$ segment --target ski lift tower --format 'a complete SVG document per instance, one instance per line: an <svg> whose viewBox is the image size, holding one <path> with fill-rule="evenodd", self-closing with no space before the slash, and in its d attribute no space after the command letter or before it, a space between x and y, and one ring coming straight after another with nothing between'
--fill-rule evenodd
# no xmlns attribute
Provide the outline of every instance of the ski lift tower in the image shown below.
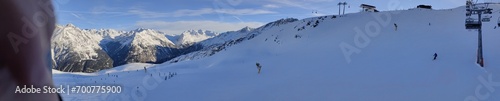
<svg viewBox="0 0 500 101"><path fill-rule="evenodd" d="M341 5L343 5L343 11L342 15L346 14L345 13L345 5L347 5L347 3L345 2L340 2L337 4L339 7L339 15L341 15Z"/></svg>
<svg viewBox="0 0 500 101"><path fill-rule="evenodd" d="M477 59L476 63L480 65L482 67L484 67L483 53L482 48L482 21L487 22L491 20L488 18L483 18L482 20L482 14L492 14L492 9L487 7L476 7L476 4L473 4L472 0L467 0L466 3L466 15L467 17L465 21L465 25L466 29L471 30L477 30L478 32L478 42ZM477 15L477 19L475 19L471 16L476 15Z"/></svg>
<svg viewBox="0 0 500 101"><path fill-rule="evenodd" d="M341 5L343 5L342 1L341 3L340 1L337 5L339 6L339 13L338 11L339 15L338 13L339 17L341 14Z"/></svg>

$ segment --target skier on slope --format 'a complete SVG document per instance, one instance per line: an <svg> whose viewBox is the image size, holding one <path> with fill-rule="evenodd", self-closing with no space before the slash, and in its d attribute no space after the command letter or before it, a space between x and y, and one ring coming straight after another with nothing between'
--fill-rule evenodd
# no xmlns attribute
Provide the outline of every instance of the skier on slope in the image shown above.
<svg viewBox="0 0 500 101"><path fill-rule="evenodd" d="M434 56L433 60L436 60L438 55L437 54L436 52L433 56Z"/></svg>
<svg viewBox="0 0 500 101"><path fill-rule="evenodd" d="M256 63L257 68L258 70L258 74L260 74L261 68L262 66L258 63Z"/></svg>
<svg viewBox="0 0 500 101"><path fill-rule="evenodd" d="M398 27L396 23L394 23L395 30L396 32Z"/></svg>

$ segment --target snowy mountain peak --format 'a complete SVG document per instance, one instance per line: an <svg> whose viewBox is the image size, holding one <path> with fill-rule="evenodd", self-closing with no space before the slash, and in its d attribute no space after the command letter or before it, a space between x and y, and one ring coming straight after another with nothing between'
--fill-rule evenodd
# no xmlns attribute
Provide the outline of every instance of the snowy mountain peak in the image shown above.
<svg viewBox="0 0 500 101"><path fill-rule="evenodd" d="M63 71L76 72L92 72L97 71L101 69L111 68L112 61L107 54L102 54L106 52L104 52L99 44L102 42L104 36L100 34L95 34L99 31L86 30L88 29L83 30L71 24L64 25L66 26L57 25L51 40L51 46L53 54L52 60L53 58L54 62L54 69ZM85 64L95 64L93 65L83 65Z"/></svg>
<svg viewBox="0 0 500 101"><path fill-rule="evenodd" d="M72 29L80 31L83 31L81 29L70 23L69 24L63 25L56 25L56 29L63 29L67 30L68 29Z"/></svg>
<svg viewBox="0 0 500 101"><path fill-rule="evenodd" d="M168 46L171 47L173 46L173 42L167 39L167 38L164 33L154 30L150 29L140 28L126 33L120 37L122 39L119 39L121 43L129 43L133 45L140 45L151 46L155 46L155 45L164 47Z"/></svg>
<svg viewBox="0 0 500 101"><path fill-rule="evenodd" d="M76 26L70 23L69 22L66 26L65 24L65 27L71 27L76 28Z"/></svg>
<svg viewBox="0 0 500 101"><path fill-rule="evenodd" d="M263 26L266 27L273 26L277 26L285 24L292 22L298 21L298 19L294 18L283 18L285 19L276 20L278 21L271 22Z"/></svg>
<svg viewBox="0 0 500 101"><path fill-rule="evenodd" d="M203 30L199 29L201 30L190 30L186 31L181 34L176 42L176 45L181 46L190 45L207 39L210 38L217 36L220 33L212 32L214 31Z"/></svg>
<svg viewBox="0 0 500 101"><path fill-rule="evenodd" d="M151 30L153 29L142 28L138 28L132 31L138 32L150 30Z"/></svg>
<svg viewBox="0 0 500 101"><path fill-rule="evenodd" d="M218 33L212 31L199 29L200 30L189 30L182 33L181 35L187 34L192 35L205 35L212 36L216 36Z"/></svg>
<svg viewBox="0 0 500 101"><path fill-rule="evenodd" d="M247 32L249 32L253 30L255 28L251 28L247 26L239 30L238 31L242 33Z"/></svg>
<svg viewBox="0 0 500 101"><path fill-rule="evenodd" d="M93 49L100 49L100 48L97 43L103 39L102 37L96 34L91 34L91 32L87 30L82 30L78 28L71 24L68 24L64 27L57 27L54 32L53 39L52 39L56 44L57 45L61 44L65 47L76 47L74 48L74 49L78 51L93 51ZM77 47L75 46L86 46L84 47Z"/></svg>

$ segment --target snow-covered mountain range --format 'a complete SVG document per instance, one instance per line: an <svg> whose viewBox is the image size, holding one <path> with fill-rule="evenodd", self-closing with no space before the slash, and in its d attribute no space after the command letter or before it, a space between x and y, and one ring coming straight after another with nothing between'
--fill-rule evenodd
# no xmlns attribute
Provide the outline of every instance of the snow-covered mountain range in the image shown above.
<svg viewBox="0 0 500 101"><path fill-rule="evenodd" d="M176 39L175 44L181 47L193 45L192 44L211 38L214 37L218 35L218 33L210 31L204 30L191 30L183 32L180 36L179 34L177 41Z"/></svg>
<svg viewBox="0 0 500 101"><path fill-rule="evenodd" d="M168 61L175 62L194 59L209 56L219 51L223 50L226 46L230 46L239 42L250 39L259 34L262 30L290 22L298 21L296 19L288 18L290 19L283 19L270 23L265 26L256 29L247 27L237 31L232 31L221 33L205 30L189 30L184 32L179 35L171 35L151 29L140 28L130 31L119 31L111 29L81 29L71 24L63 26L57 24L53 37L52 44L54 68L61 71L70 72L94 72L102 69L106 69L130 63L162 63Z"/></svg>
<svg viewBox="0 0 500 101"><path fill-rule="evenodd" d="M478 41L477 31L465 29L465 6L456 8L439 10L423 9L417 9L390 11L352 13L341 16L333 15L312 17L299 20L295 19L283 19L255 29L248 28L238 31L222 33L212 38L199 42L202 49L174 58L167 62L160 64L132 63L94 73L67 73L54 70L54 80L56 85L119 85L123 89L121 93L61 94L63 100L86 100L155 101L160 100L183 101L499 101L500 85L500 37L498 24L495 20L483 23L483 48L485 63L485 67L481 67L476 64ZM495 10L500 9L500 4L492 4L488 6ZM494 18L500 18L500 13L495 12L490 15ZM262 66L262 72L258 72L256 62ZM436 60L433 60L433 53L439 54ZM171 73L178 74L172 77Z"/></svg>
<svg viewBox="0 0 500 101"><path fill-rule="evenodd" d="M198 43L201 47L205 47L204 48L198 51L196 51L174 58L169 61L169 63L176 63L176 62L202 58L213 55L218 52L224 50L228 47L239 43L243 41L252 39L263 31L267 30L280 25L298 21L298 19L292 18L285 18L287 19L282 19L272 22L269 23L261 27L255 29L249 27L245 27L237 31L231 31L219 34L218 36L204 40Z"/></svg>
<svg viewBox="0 0 500 101"><path fill-rule="evenodd" d="M53 35L52 40L51 50L53 55L52 57L54 61L53 65L55 69L63 71L74 72L83 72L81 71L90 72L94 72L103 69L113 68L113 61L100 45L101 41L112 40L114 37L122 32L117 31L113 30L83 30L78 28L71 24L67 24L69 25L63 26L57 25Z"/></svg>
<svg viewBox="0 0 500 101"><path fill-rule="evenodd" d="M206 39L214 37L218 35L218 33L204 30L190 30L176 36L168 35L162 32L150 29L139 28L131 31L121 31L110 29L81 29L71 24L64 25L66 26L57 25L53 36L52 45L53 56L55 69L68 72L94 72L102 69L106 69L121 65L128 63L133 63L137 62L142 63L161 63L170 59L190 52L199 50L202 48L195 44Z"/></svg>

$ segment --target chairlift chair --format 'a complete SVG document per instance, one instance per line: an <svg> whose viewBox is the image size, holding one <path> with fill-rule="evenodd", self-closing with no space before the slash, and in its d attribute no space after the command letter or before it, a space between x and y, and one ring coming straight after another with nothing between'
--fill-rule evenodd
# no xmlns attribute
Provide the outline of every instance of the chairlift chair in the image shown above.
<svg viewBox="0 0 500 101"><path fill-rule="evenodd" d="M465 25L466 29L480 29L482 25L480 21L472 18L467 18L465 22L466 24Z"/></svg>
<svg viewBox="0 0 500 101"><path fill-rule="evenodd" d="M480 21L485 22L490 22L490 18L482 18L482 20Z"/></svg>
<svg viewBox="0 0 500 101"><path fill-rule="evenodd" d="M487 15L485 16L480 20L483 22L490 22L490 19L493 17L491 16Z"/></svg>
<svg viewBox="0 0 500 101"><path fill-rule="evenodd" d="M492 10L494 9L488 8L486 12L484 13L487 14L492 14L493 13Z"/></svg>
<svg viewBox="0 0 500 101"><path fill-rule="evenodd" d="M482 20L480 21L485 22L490 22L490 18L482 18Z"/></svg>

